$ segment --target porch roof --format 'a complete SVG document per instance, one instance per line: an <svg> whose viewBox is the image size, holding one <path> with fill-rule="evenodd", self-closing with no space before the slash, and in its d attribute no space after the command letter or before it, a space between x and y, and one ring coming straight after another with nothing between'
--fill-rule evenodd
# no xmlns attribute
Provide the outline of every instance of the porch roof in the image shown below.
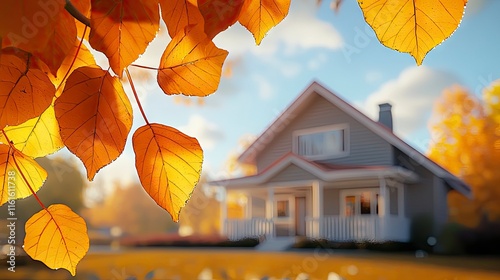
<svg viewBox="0 0 500 280"><path fill-rule="evenodd" d="M237 189L266 184L268 182L282 171L291 165L294 165L311 174L319 180L327 182L344 181L364 179L384 177L394 178L404 182L414 182L418 180L418 174L399 166L380 166L358 165L341 165L326 163L314 162L291 152L289 152L258 174L244 177L213 181L211 183L212 185L223 186L227 188Z"/></svg>

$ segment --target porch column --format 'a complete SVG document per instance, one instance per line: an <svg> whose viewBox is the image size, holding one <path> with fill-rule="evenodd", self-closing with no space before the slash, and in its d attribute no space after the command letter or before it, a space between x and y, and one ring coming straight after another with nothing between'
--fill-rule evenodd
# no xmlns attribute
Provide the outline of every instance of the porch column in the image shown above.
<svg viewBox="0 0 500 280"><path fill-rule="evenodd" d="M313 220L312 225L312 233L313 237L319 238L321 237L322 229L323 207L323 186L322 182L318 181L313 181L312 186L312 205L313 211L312 216Z"/></svg>
<svg viewBox="0 0 500 280"><path fill-rule="evenodd" d="M274 214L274 189L271 187L268 188L268 193L266 201L266 219L270 220L273 218Z"/></svg>
<svg viewBox="0 0 500 280"><path fill-rule="evenodd" d="M401 218L405 217L405 210L404 195L405 187L403 183L399 183L398 181L398 216Z"/></svg>
<svg viewBox="0 0 500 280"><path fill-rule="evenodd" d="M246 197L245 218L247 219L251 219L252 217L252 196L248 194L247 193Z"/></svg>
<svg viewBox="0 0 500 280"><path fill-rule="evenodd" d="M227 232L227 223L226 225L227 217L227 192L225 187L221 187L219 188L220 194L220 200L221 198L220 207L220 234L222 236L226 236Z"/></svg>
<svg viewBox="0 0 500 280"><path fill-rule="evenodd" d="M385 177L379 177L379 198L378 213L380 217L385 217L389 212L389 196L387 192L387 185Z"/></svg>

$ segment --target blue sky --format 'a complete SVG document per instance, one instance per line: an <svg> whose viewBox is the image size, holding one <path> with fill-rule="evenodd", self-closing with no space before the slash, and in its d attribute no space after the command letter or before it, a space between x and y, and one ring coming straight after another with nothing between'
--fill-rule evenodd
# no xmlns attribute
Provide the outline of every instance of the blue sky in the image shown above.
<svg viewBox="0 0 500 280"><path fill-rule="evenodd" d="M205 152L204 172L213 177L228 176L224 169L226 159L231 152L238 152L239 140L246 135L258 135L315 79L371 117L376 117L378 104L384 102L392 103L396 133L421 151L425 151L430 140L427 127L433 104L444 88L456 84L464 85L479 96L483 87L500 77L500 16L500 0L470 0L462 24L452 36L429 53L421 66L417 67L412 56L388 49L378 42L373 32L364 21L362 13L356 1L344 0L339 12L335 13L329 7L329 2L325 1L318 8L316 0L292 0L292 6L288 17L268 34L260 46L256 46L250 33L237 24L219 35L214 40L218 47L229 50L228 61L231 65L231 76L222 78L219 89L215 94L206 98L203 105L197 105L194 99L191 105L179 105L176 99L162 93L154 80L136 85L150 121L169 125L199 139ZM124 154L116 161L98 173L95 180L97 184L107 184L117 179L124 181L137 180L134 164L134 156L130 141L132 132ZM137 63L155 67L169 39L163 32ZM135 117L133 130L144 124L134 104Z"/></svg>

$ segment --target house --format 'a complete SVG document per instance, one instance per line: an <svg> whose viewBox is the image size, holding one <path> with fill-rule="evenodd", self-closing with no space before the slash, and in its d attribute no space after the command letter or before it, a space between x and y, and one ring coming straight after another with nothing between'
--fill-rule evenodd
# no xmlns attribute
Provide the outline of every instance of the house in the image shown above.
<svg viewBox="0 0 500 280"><path fill-rule="evenodd" d="M228 194L239 194L245 197L245 217L241 219L225 219L223 232L231 239L258 236L301 236L339 241L397 241L406 242L410 240L410 227L418 218L425 217L431 222L429 236L437 236L447 220L447 191L454 189L466 196L471 196L471 190L466 184L396 136L392 131L391 104L380 104L379 121L374 121L318 83L313 82L256 140L238 159L241 163L257 165L256 175L211 182L212 185L223 187Z"/></svg>

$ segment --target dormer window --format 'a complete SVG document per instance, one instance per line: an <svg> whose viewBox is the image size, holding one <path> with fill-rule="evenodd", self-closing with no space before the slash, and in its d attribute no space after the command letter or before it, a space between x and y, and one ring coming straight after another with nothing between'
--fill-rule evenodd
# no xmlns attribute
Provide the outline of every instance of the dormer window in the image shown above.
<svg viewBox="0 0 500 280"><path fill-rule="evenodd" d="M294 149L296 153L302 156L314 159L323 159L347 156L349 148L348 137L348 127L345 123L341 125L336 125L320 127L296 131L294 134Z"/></svg>

